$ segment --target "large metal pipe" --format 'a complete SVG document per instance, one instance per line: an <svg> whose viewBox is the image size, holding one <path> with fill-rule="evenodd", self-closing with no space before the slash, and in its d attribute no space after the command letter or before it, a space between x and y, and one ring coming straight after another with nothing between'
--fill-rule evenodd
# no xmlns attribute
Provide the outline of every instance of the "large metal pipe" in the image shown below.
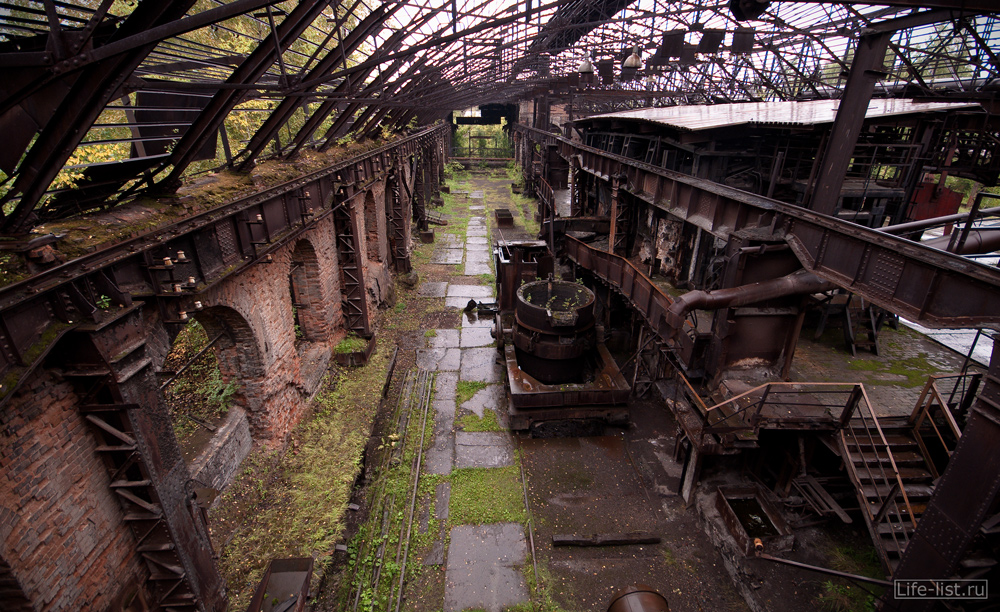
<svg viewBox="0 0 1000 612"><path fill-rule="evenodd" d="M708 310L745 305L792 295L821 292L834 288L834 284L818 277L807 270L802 269L788 275L766 281L712 291L691 291L677 298L668 309L665 317L668 324L676 331L681 329L687 314L696 309Z"/></svg>
<svg viewBox="0 0 1000 612"><path fill-rule="evenodd" d="M964 221L969 217L970 213L960 213L888 226L876 229L881 232L898 235L910 232L914 232L942 225ZM983 217L996 216L1000 215L1000 206L988 209L981 210L976 213L977 218Z"/></svg>
<svg viewBox="0 0 1000 612"><path fill-rule="evenodd" d="M958 255L964 255L988 253L1000 250L1000 228L971 229ZM948 235L924 241L919 244L941 250L947 250L952 240L952 236Z"/></svg>

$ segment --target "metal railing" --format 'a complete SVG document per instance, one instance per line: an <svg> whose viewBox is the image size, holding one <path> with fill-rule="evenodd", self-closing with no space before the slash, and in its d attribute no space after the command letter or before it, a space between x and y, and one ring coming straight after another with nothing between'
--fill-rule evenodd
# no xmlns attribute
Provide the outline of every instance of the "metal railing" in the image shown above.
<svg viewBox="0 0 1000 612"><path fill-rule="evenodd" d="M904 551L909 542L911 527L915 528L917 521L911 502L888 441L863 386L859 384L861 398L850 426L840 429L844 464L847 468L850 479L859 492L863 514L887 568L891 568L878 526L884 522L890 525L888 532L898 552ZM861 467L856 465L850 449L852 444L858 451L861 461ZM871 457L859 449L866 446L871 448ZM865 488L866 484L862 477L869 483L871 496ZM901 496L902 506L898 501Z"/></svg>
<svg viewBox="0 0 1000 612"><path fill-rule="evenodd" d="M760 425L767 418L761 414L766 406L782 409L786 407L807 408L812 412L831 415L839 410L836 422L842 427L849 423L863 396L863 386L859 383L812 383L775 382L763 384L705 409L707 418L713 410L725 415L712 424L707 431L713 433L730 433L742 431L752 431L759 434ZM836 395L848 395L840 401L823 402L823 397ZM809 414L808 419L816 419L816 414ZM759 393L759 397L753 398Z"/></svg>
<svg viewBox="0 0 1000 612"><path fill-rule="evenodd" d="M909 422L912 427L914 436L926 458L932 456L926 445L926 439L921 429L929 429L933 432L931 439L936 439L943 451L950 457L961 438L962 432L952 409L967 410L976 395L982 378L982 373L965 373L952 375L930 376L921 393L909 418ZM946 380L953 383L948 399L944 397L938 386L939 381L943 384ZM933 461L927 461L934 477L939 477L940 473Z"/></svg>

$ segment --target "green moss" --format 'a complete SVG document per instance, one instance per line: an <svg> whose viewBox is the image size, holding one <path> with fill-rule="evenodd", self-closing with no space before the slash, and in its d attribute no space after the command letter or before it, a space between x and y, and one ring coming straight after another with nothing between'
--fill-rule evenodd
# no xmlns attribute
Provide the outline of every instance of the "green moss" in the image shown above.
<svg viewBox="0 0 1000 612"><path fill-rule="evenodd" d="M490 409L485 409L483 417L481 418L474 414L468 414L461 417L458 421L458 425L466 432L500 432L504 431L498 420L496 413Z"/></svg>
<svg viewBox="0 0 1000 612"><path fill-rule="evenodd" d="M487 383L476 381L460 381L457 383L456 394L456 401L458 405L460 405L471 399L474 394L487 387Z"/></svg>
<svg viewBox="0 0 1000 612"><path fill-rule="evenodd" d="M424 337L428 338L432 338L437 336L437 330L435 329L429 329L424 332Z"/></svg>
<svg viewBox="0 0 1000 612"><path fill-rule="evenodd" d="M449 508L449 523L453 525L468 524L484 524L502 522L526 523L527 515L523 501L523 494L517 465L500 468L466 468L453 471L451 478L451 492Z"/></svg>

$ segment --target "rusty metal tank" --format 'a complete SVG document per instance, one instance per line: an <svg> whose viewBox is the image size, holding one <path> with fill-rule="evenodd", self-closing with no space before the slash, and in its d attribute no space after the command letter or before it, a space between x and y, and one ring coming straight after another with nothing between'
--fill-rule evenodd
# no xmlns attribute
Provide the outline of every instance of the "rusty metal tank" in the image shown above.
<svg viewBox="0 0 1000 612"><path fill-rule="evenodd" d="M668 601L654 589L647 585L638 583L628 587L620 592L611 600L606 612L669 612Z"/></svg>
<svg viewBox="0 0 1000 612"><path fill-rule="evenodd" d="M513 343L516 349L518 365L531 376L546 384L563 384L584 382L587 358L596 345L594 309L594 294L586 287L576 283L557 280L528 282L518 289L513 330Z"/></svg>

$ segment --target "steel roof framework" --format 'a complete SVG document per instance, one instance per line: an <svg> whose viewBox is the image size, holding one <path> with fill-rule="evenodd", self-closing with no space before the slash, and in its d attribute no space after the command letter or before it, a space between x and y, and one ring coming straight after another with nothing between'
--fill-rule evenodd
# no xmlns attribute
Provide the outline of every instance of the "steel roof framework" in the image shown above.
<svg viewBox="0 0 1000 612"><path fill-rule="evenodd" d="M889 6L743 0L762 12L755 20L737 21L725 2L629 0L410 0L380 3L370 0L306 3L259 0L161 2L138 0L121 15L113 14L113 0L0 0L0 124L8 143L0 159L3 234L24 233L41 220L64 217L120 201L141 190L172 190L189 174L226 165L248 170L263 154L291 155L307 146L328 147L347 134L359 138L443 118L448 112L486 103L514 102L555 86L572 91L581 106L595 111L682 103L839 98L857 38L874 24L918 11L915 2L898 1ZM1000 31L987 3L933 0L918 5L957 9L943 22L902 30L893 37L886 73L875 95L991 97L999 70ZM589 85L577 84L577 67L586 56L612 66L613 78ZM621 76L621 62L637 45L645 67L634 75ZM175 109L162 102L144 108L139 101L157 100L185 101Z"/></svg>

